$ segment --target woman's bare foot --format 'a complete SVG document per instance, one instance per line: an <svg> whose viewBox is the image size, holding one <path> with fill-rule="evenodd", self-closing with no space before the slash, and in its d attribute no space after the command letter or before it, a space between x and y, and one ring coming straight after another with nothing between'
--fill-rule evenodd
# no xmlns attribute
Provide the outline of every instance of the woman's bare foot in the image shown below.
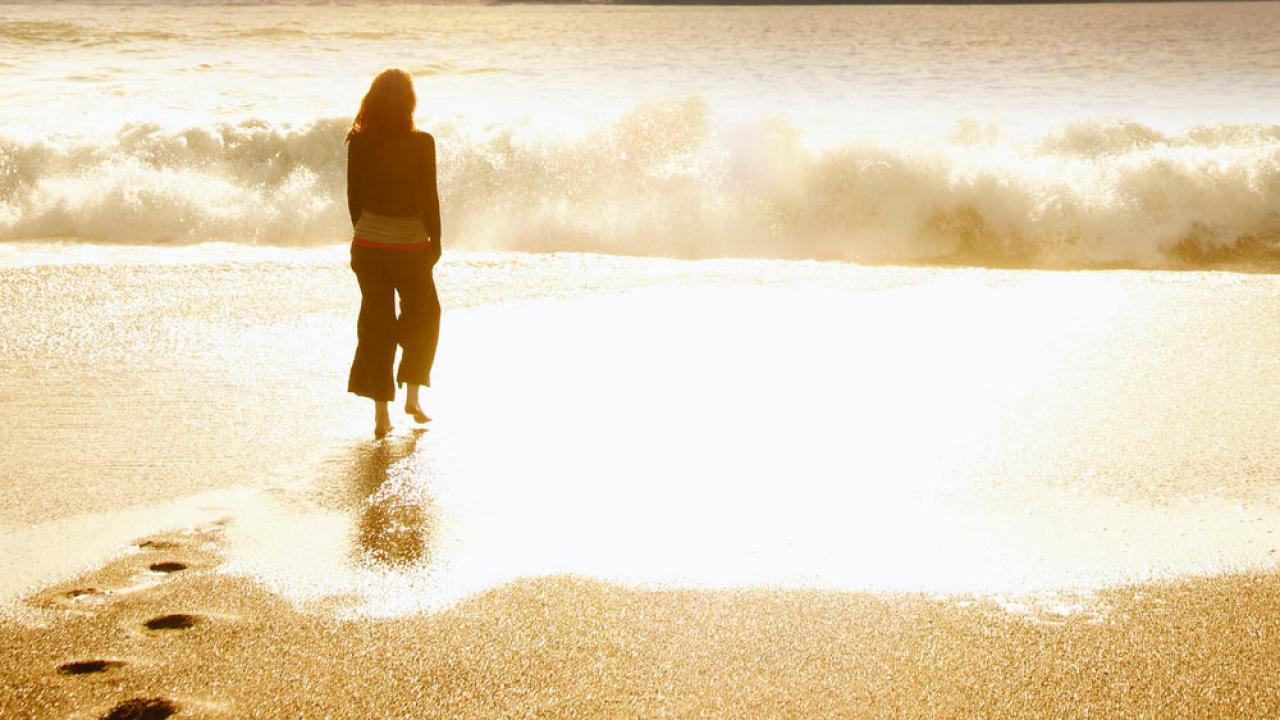
<svg viewBox="0 0 1280 720"><path fill-rule="evenodd" d="M375 427L374 432L375 438L382 439L393 429L390 418L387 402L375 402Z"/></svg>
<svg viewBox="0 0 1280 720"><path fill-rule="evenodd" d="M415 405L413 406L406 405L405 410L406 414L412 416L417 423L425 423L430 422L432 418L424 413L420 406Z"/></svg>
<svg viewBox="0 0 1280 720"><path fill-rule="evenodd" d="M425 414L421 408L418 398L419 390L419 385L409 384L407 388L405 410L406 414L412 416L416 422L421 423L429 422L431 418Z"/></svg>

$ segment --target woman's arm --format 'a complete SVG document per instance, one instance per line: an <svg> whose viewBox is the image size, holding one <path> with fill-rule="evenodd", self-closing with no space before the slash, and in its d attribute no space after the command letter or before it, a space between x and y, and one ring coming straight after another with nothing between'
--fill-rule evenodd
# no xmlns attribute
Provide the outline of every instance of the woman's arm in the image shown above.
<svg viewBox="0 0 1280 720"><path fill-rule="evenodd" d="M426 143L425 152L425 160L426 164L422 191L422 202L424 222L432 241L431 247L432 259L433 264L439 259L442 251L441 240L441 221L437 177L435 142L433 137L429 134L425 134Z"/></svg>
<svg viewBox="0 0 1280 720"><path fill-rule="evenodd" d="M347 200L353 228L358 221L362 211L364 202L364 190L361 180L363 174L360 167L361 158L358 154L358 138L353 138L348 142L347 165Z"/></svg>

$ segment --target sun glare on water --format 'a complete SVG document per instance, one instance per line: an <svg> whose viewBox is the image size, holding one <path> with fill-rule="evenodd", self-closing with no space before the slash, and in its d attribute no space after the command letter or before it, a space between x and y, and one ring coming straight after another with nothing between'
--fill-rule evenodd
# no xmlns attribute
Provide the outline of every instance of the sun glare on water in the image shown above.
<svg viewBox="0 0 1280 720"><path fill-rule="evenodd" d="M230 569L254 573L297 601L334 603L354 611L385 615L440 606L518 578L568 573L646 586L737 587L769 586L983 593L1048 591L1270 562L1262 522L1240 526L1239 503L1174 483L1188 448L1163 404L1168 373L1204 373L1205 395L1183 401L1215 414L1213 386L1235 380L1222 366L1155 371L1131 358L1135 347L1161 348L1170 317L1151 294L1134 295L1119 275L902 271L893 282L859 292L819 286L660 287L623 294L506 303L459 312L448 328L452 350L438 370L448 380L432 397L440 417L424 435L405 431L387 445L356 445L332 481L247 512ZM281 544L269 527L288 527L308 540Z"/></svg>

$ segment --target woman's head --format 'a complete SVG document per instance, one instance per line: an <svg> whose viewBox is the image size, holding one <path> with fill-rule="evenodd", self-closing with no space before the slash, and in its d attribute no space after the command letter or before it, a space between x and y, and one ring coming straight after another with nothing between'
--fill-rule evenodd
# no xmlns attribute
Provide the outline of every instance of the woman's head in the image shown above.
<svg viewBox="0 0 1280 720"><path fill-rule="evenodd" d="M376 76L362 101L358 112L346 137L348 142L357 135L377 136L408 133L414 130L413 115L416 103L412 77L408 72L398 69L387 69Z"/></svg>

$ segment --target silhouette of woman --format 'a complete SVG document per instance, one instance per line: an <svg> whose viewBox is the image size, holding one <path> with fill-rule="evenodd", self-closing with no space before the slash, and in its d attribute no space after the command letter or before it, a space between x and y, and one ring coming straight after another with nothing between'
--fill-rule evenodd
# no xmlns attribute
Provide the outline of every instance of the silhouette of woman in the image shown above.
<svg viewBox="0 0 1280 720"><path fill-rule="evenodd" d="M347 198L353 229L350 264L360 286L361 303L357 325L358 342L349 377L348 391L375 401L375 436L382 439L392 428L387 404L394 400L397 385L407 384L405 411L421 424L430 420L419 404L419 386L430 386L430 374L437 347L441 311L432 271L441 254L441 228L434 137L414 127L415 95L411 75L399 69L387 69L374 79L347 134ZM398 371L392 374L397 344L404 349ZM400 297L400 315L396 315L395 293Z"/></svg>

